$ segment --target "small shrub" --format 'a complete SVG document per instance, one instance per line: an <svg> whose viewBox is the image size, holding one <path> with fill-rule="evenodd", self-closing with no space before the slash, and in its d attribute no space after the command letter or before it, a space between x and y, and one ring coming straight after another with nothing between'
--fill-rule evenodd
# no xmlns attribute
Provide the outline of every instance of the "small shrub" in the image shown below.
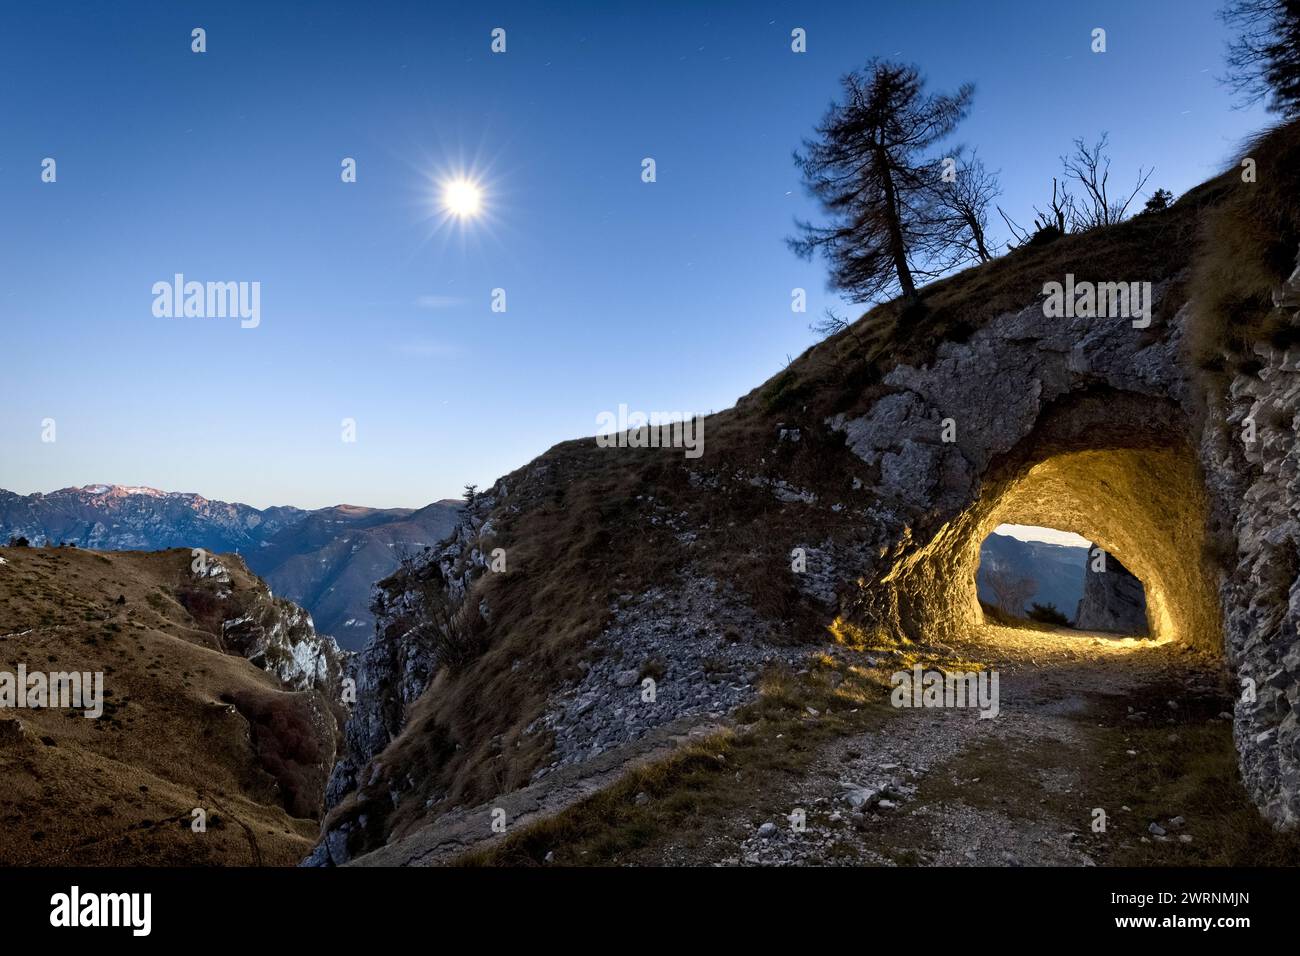
<svg viewBox="0 0 1300 956"><path fill-rule="evenodd" d="M247 691L222 695L222 700L233 704L248 721L255 751L260 765L279 785L282 804L290 816L313 819L319 815L323 801L326 770L320 744L320 731L312 719L310 706L300 695L279 693L264 694Z"/></svg>
<svg viewBox="0 0 1300 956"><path fill-rule="evenodd" d="M1054 224L1047 224L1036 230L1025 244L1027 247L1040 247L1048 244L1062 237L1065 233Z"/></svg>
<svg viewBox="0 0 1300 956"><path fill-rule="evenodd" d="M1070 626L1070 619L1050 602L1045 605L1035 602L1031 605L1028 616L1031 620L1043 623L1061 626Z"/></svg>
<svg viewBox="0 0 1300 956"><path fill-rule="evenodd" d="M1169 191L1160 187L1148 198L1142 211L1144 213L1148 213L1167 209L1173 202L1173 194Z"/></svg>

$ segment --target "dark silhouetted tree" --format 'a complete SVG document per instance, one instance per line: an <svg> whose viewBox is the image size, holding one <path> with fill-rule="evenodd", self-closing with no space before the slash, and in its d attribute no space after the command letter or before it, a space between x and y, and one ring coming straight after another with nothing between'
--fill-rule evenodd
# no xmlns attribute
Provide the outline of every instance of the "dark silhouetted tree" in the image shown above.
<svg viewBox="0 0 1300 956"><path fill-rule="evenodd" d="M965 254L954 242L962 227L941 203L942 159L926 155L928 150L951 133L970 108L974 87L966 83L953 95L927 94L917 67L874 59L861 71L853 71L841 78L842 100L832 105L816 130L816 139L806 141L794 157L810 193L818 200L831 221L824 227L798 221L801 236L789 240L792 249L806 259L820 251L830 264L833 284L855 301L870 301L898 291L911 303L918 301L917 280L940 274Z"/></svg>
<svg viewBox="0 0 1300 956"><path fill-rule="evenodd" d="M1229 45L1227 59L1229 72L1224 80L1245 105L1266 101L1269 109L1290 118L1300 115L1300 0L1230 0L1219 13L1223 21L1239 34Z"/></svg>
<svg viewBox="0 0 1300 956"><path fill-rule="evenodd" d="M1142 212L1151 212L1163 210L1168 208L1172 205L1174 198L1171 192L1163 188L1159 188L1147 199Z"/></svg>
<svg viewBox="0 0 1300 956"><path fill-rule="evenodd" d="M1053 187L1052 198L1047 211L1034 207L1035 214L1032 231L1024 229L998 205L997 210L1009 229L1016 241L1006 243L1010 249L1025 245L1041 245L1065 235L1075 218L1074 200L1059 183L1057 177L1053 177Z"/></svg>
<svg viewBox="0 0 1300 956"><path fill-rule="evenodd" d="M949 182L941 177L939 189L939 204L954 228L952 241L965 252L964 258L985 263L993 258L988 248L987 235L988 208L1001 191L996 173L990 173L976 155L969 159L958 162L955 168L955 176Z"/></svg>
<svg viewBox="0 0 1300 956"><path fill-rule="evenodd" d="M1113 199L1109 191L1110 158L1106 151L1108 144L1108 134L1103 132L1094 145L1088 146L1081 137L1074 140L1074 153L1061 159L1066 177L1075 181L1082 191L1083 200L1074 204L1073 231L1081 231L1095 227L1112 225L1123 220L1129 206L1154 172L1139 167L1136 184L1129 194Z"/></svg>
<svg viewBox="0 0 1300 956"><path fill-rule="evenodd" d="M1135 185L1131 193L1111 196L1109 179L1111 160L1106 151L1109 143L1108 133L1103 133L1094 145L1088 146L1081 137L1074 140L1074 153L1061 157L1063 177L1053 177L1052 199L1046 211L1034 206L1033 229L1024 229L1000 207L995 207L1015 239L1007 245L1012 248L1049 242L1066 234L1118 223L1124 219L1132 202L1148 181L1154 170L1139 167ZM1169 202L1173 195L1158 189ZM1071 183L1079 191L1078 197L1070 191Z"/></svg>
<svg viewBox="0 0 1300 956"><path fill-rule="evenodd" d="M1052 603L1043 604L1032 602L1027 616L1032 620L1043 623L1060 626L1070 626L1070 619Z"/></svg>

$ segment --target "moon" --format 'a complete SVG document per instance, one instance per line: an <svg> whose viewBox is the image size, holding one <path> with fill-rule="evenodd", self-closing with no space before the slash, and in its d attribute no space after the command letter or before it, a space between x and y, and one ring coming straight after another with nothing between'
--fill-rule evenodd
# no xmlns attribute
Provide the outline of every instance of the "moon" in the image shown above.
<svg viewBox="0 0 1300 956"><path fill-rule="evenodd" d="M443 189L443 206L453 215L463 220L477 217L482 206L482 190L477 184L468 179L460 178L446 183Z"/></svg>

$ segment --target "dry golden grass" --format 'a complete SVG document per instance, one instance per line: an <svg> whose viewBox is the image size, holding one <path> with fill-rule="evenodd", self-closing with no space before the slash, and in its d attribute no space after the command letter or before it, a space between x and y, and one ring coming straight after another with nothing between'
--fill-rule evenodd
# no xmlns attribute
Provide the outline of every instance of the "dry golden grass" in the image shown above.
<svg viewBox="0 0 1300 956"><path fill-rule="evenodd" d="M0 553L0 667L12 673L21 661L31 670L103 671L105 711L97 720L59 709L0 709L0 823L0 865L293 865L309 850L317 832L316 820L291 817L283 807L294 800L287 783L268 772L267 755L277 752L279 728L251 725L243 710L264 717L273 710L279 723L315 737L320 746L316 800L333 754L333 720L317 693L284 693L266 672L222 651L209 623L194 619L175 598L188 581L189 551L100 553L70 548L1 548ZM207 810L208 831L199 835L189 828L194 807ZM232 568L236 599L253 581L242 569Z"/></svg>
<svg viewBox="0 0 1300 956"><path fill-rule="evenodd" d="M887 681L881 675L826 656L805 675L794 675L783 669L771 669L762 678L758 700L736 712L738 727L684 746L666 759L634 768L608 788L483 850L468 853L455 862L463 866L534 866L544 864L549 853L555 865L644 865L676 862L661 855L667 841L685 852L717 837L720 821L742 814L763 792L776 791L803 774L826 740L879 727L889 716Z"/></svg>
<svg viewBox="0 0 1300 956"><path fill-rule="evenodd" d="M1253 366L1252 344L1263 341L1284 348L1300 339L1291 311L1273 309L1270 293L1296 269L1300 231L1300 123L1289 123L1264 132L1241 151L1242 156L1256 160L1256 181L1244 183L1239 166L1220 177L1226 188L1225 200L1206 216L1204 234L1196 255L1190 288L1196 306L1188 339L1190 357L1214 379Z"/></svg>

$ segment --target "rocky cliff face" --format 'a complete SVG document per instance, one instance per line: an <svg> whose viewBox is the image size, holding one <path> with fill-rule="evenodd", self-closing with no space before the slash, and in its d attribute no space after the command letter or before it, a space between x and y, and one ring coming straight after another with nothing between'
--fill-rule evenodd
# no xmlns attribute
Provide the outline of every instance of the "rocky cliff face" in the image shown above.
<svg viewBox="0 0 1300 956"><path fill-rule="evenodd" d="M238 558L208 558L207 579L217 586L213 593L221 604L221 643L228 652L238 654L253 665L276 676L283 685L301 692L314 688L337 701L346 666L346 657L331 636L318 634L311 614L285 598L273 596L268 587L244 568L238 568L249 578L239 596L230 590L231 572L227 566ZM192 600L192 591L182 591L182 601Z"/></svg>
<svg viewBox="0 0 1300 956"><path fill-rule="evenodd" d="M487 562L476 543L496 502L494 493L480 495L472 506L463 509L449 539L412 557L394 576L379 583L374 589L372 608L376 621L375 636L360 653L356 664L357 702L347 727L343 752L333 771L327 791L327 801L332 807L357 786L356 774L398 736L407 721L410 708L426 690L440 661L440 627L445 630L447 621L438 619L437 609L461 605L473 576L483 572Z"/></svg>
<svg viewBox="0 0 1300 956"><path fill-rule="evenodd" d="M1078 603L1075 624L1077 629L1129 634L1145 634L1148 630L1144 590L1141 582L1116 558L1107 554L1104 569L1094 569L1091 560L1087 562L1083 575L1083 595Z"/></svg>
<svg viewBox="0 0 1300 956"><path fill-rule="evenodd" d="M1244 686L1237 708L1234 732L1247 785L1271 819L1288 826L1300 821L1300 730L1295 709L1300 703L1300 438L1300 350L1258 346L1258 371L1233 377L1226 396L1210 410L1200 447L1214 504L1215 542L1223 560L1219 595L1222 606L1225 650Z"/></svg>
<svg viewBox="0 0 1300 956"><path fill-rule="evenodd" d="M1045 320L1040 304L996 318L964 343L942 343L928 366L898 366L884 379L889 391L856 414L837 414L802 428L796 442L787 423L773 426L762 461L686 465L681 489L637 498L632 522L656 536L657 576L613 596L589 645L597 655L570 677L556 680L518 738L546 740L546 754L529 768L529 778L604 750L685 713L722 713L751 697L764 665L781 659L797 667L802 650L788 648L790 622L810 618L837 633L943 634L981 625L974 585L980 543L1000 522L1038 524L1092 534L1158 581L1162 634L1210 648L1219 640L1207 571L1184 555L1199 555L1204 516L1189 439L1197 429L1190 407L1168 398L1190 394L1175 358L1180 321L1166 312L1157 335L1142 334L1127 322ZM410 805L407 788L435 806L445 794L420 790L397 765L416 702L440 669L437 642L446 632L430 609L430 588L445 608L473 611L491 636L494 598L485 557L494 541L495 526L533 513L570 481L558 467L534 465L494 489L466 514L452 543L426 556L400 581L388 582L376 602L382 628L361 656L363 698L348 733L348 753L331 782L330 799L340 804L314 861L343 862L385 836L374 820ZM747 591L709 558L738 497L760 534L745 540L762 557L758 587ZM654 709L637 703L644 675L658 673L674 704ZM545 568L529 568L532 588L545 586ZM947 419L956 424L953 442L943 440ZM796 548L803 554L802 570L791 570ZM1160 504L1171 488L1185 498Z"/></svg>
<svg viewBox="0 0 1300 956"><path fill-rule="evenodd" d="M290 601L277 597L233 555L207 558L206 569L194 584L184 584L177 589L178 598L196 619L207 623L219 635L223 649L248 659L253 665L274 675L285 686L295 690L318 689L329 698L338 701L348 659L332 638L316 632L310 613Z"/></svg>

